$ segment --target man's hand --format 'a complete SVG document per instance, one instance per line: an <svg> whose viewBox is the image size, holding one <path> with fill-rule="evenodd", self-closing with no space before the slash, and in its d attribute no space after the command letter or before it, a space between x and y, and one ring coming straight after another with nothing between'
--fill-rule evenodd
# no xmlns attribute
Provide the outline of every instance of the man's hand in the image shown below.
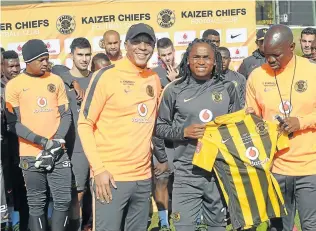
<svg viewBox="0 0 316 231"><path fill-rule="evenodd" d="M72 84L77 95L76 99L80 101L82 101L84 97L85 93L85 89L84 91L80 86L80 84L76 81L74 80L72 83Z"/></svg>
<svg viewBox="0 0 316 231"><path fill-rule="evenodd" d="M167 161L163 163L158 162L154 167L154 173L157 177L158 176L162 174L168 170L168 161Z"/></svg>
<svg viewBox="0 0 316 231"><path fill-rule="evenodd" d="M187 138L198 139L203 137L205 129L205 124L193 124L189 126L184 129L184 137Z"/></svg>
<svg viewBox="0 0 316 231"><path fill-rule="evenodd" d="M107 171L105 171L99 174L94 177L96 187L95 191L97 200L98 200L102 203L107 202L108 204L112 200L111 185L116 189L117 187L115 183L114 179L111 173Z"/></svg>
<svg viewBox="0 0 316 231"><path fill-rule="evenodd" d="M175 80L178 76L179 75L179 71L175 68L170 65L167 65L167 78L171 81Z"/></svg>
<svg viewBox="0 0 316 231"><path fill-rule="evenodd" d="M297 117L289 117L284 119L284 124L281 125L281 130L286 131L288 133L290 133L300 130L300 123Z"/></svg>
<svg viewBox="0 0 316 231"><path fill-rule="evenodd" d="M46 140L48 141L43 145L44 150L50 152L55 159L55 160L60 156L65 153L64 144L65 144L65 140L61 139L54 139L50 140Z"/></svg>
<svg viewBox="0 0 316 231"><path fill-rule="evenodd" d="M248 107L245 112L246 112L247 116L249 114L254 114L255 112L255 111L252 107Z"/></svg>
<svg viewBox="0 0 316 231"><path fill-rule="evenodd" d="M54 167L55 160L54 156L49 152L44 150L40 152L41 153L37 155L35 164L33 165L37 168L43 168L49 171Z"/></svg>

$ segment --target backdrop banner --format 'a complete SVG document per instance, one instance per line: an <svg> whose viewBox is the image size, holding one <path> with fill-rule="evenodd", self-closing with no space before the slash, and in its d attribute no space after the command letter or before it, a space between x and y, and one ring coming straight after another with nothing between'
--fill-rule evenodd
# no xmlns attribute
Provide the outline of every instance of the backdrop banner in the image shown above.
<svg viewBox="0 0 316 231"><path fill-rule="evenodd" d="M71 68L72 64L70 57L70 44L75 37L85 37L91 42L93 54L104 51L101 38L106 30L117 30L121 35L121 46L123 54L125 53L124 47L125 35L131 25L142 22L150 25L154 28L157 38L168 37L173 41L176 51L176 61L180 62L181 56L190 42L196 38L200 38L205 29L215 29L219 32L221 39L221 45L230 49L232 60L232 68L238 68L240 62L256 49L255 40L256 26L255 1L182 1L112 1L47 3L9 7L1 7L1 46L8 50L15 50L20 56L23 44L30 39L36 38L44 40L49 50L51 61L57 64L64 64ZM156 50L150 61L150 66L157 66L158 58Z"/></svg>

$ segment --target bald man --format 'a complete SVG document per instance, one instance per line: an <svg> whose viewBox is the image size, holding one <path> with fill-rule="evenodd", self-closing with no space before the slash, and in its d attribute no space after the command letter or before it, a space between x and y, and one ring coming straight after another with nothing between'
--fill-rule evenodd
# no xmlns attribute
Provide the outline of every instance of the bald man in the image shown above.
<svg viewBox="0 0 316 231"><path fill-rule="evenodd" d="M110 60L110 61L114 62L122 58L122 54L120 48L121 41L120 39L120 35L117 31L111 30L107 31L106 31L103 36L103 41L106 54Z"/></svg>
<svg viewBox="0 0 316 231"><path fill-rule="evenodd" d="M310 60L313 60L311 61L316 62L316 39L312 42L311 49L311 56Z"/></svg>
<svg viewBox="0 0 316 231"><path fill-rule="evenodd" d="M302 230L307 231L315 230L316 224L316 149L315 141L316 137L316 71L316 64L314 64L307 59L294 55L295 45L292 32L289 27L282 25L275 25L270 28L265 35L264 46L265 56L267 63L256 69L250 74L247 84L246 91L246 104L248 107L247 111L261 116L264 120L271 121L278 115L283 119L284 123L280 124L281 130L289 135L289 148L281 153L276 153L272 168L273 175L280 185L288 215L280 219L271 220L271 231L292 231L294 224L294 219L297 209L299 214Z"/></svg>

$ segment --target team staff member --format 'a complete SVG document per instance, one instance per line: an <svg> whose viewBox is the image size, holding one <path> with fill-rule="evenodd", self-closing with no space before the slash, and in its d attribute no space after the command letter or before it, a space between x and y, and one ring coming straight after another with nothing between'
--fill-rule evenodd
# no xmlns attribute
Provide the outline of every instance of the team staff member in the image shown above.
<svg viewBox="0 0 316 231"><path fill-rule="evenodd" d="M204 31L202 35L203 40L204 39L207 39L211 41L216 47L219 47L220 45L220 36L219 32L213 29L209 29L205 31Z"/></svg>
<svg viewBox="0 0 316 231"><path fill-rule="evenodd" d="M167 86L164 90L160 105L156 124L155 135L160 138L173 141L175 149L174 158L174 164L175 168L174 177L172 208L175 227L177 231L207 230L218 231L224 231L226 226L226 211L219 192L216 179L214 175L200 169L193 167L192 160L197 144L197 139L203 136L205 128L205 123L212 121L215 117L235 111L240 108L240 104L234 84L230 83L225 87L215 66L222 67L220 54L217 51L216 46L212 44L210 40L199 39L195 39L188 47L180 66L180 79L174 81Z"/></svg>
<svg viewBox="0 0 316 231"><path fill-rule="evenodd" d="M120 49L121 40L120 39L120 35L117 31L113 30L108 30L110 31L106 31L103 36L103 43L106 55L107 55L111 62L114 62L119 60L122 59L122 53Z"/></svg>
<svg viewBox="0 0 316 231"><path fill-rule="evenodd" d="M111 62L107 55L103 53L99 53L95 55L92 60L91 65L91 71L93 72L98 71L98 70L110 65L111 65Z"/></svg>
<svg viewBox="0 0 316 231"><path fill-rule="evenodd" d="M222 76L225 81L233 82L235 86L240 99L241 107L244 107L245 97L245 93L246 81L245 77L241 74L237 72L230 70L229 67L231 60L230 52L228 48L224 47L219 47L218 50L220 52L222 59Z"/></svg>
<svg viewBox="0 0 316 231"><path fill-rule="evenodd" d="M149 201L151 189L151 156L150 151L152 134L156 116L157 104L160 91L160 82L156 73L147 68L148 59L152 56L156 40L153 29L148 25L142 23L131 26L127 32L125 46L127 53L127 57L117 62L114 67L104 68L95 73L91 81L79 116L78 129L84 150L92 169L94 181L93 185L96 197L95 208L95 230L120 230L121 224L125 224L125 230L147 230L147 220L149 212ZM125 210L127 212L126 216L122 217Z"/></svg>
<svg viewBox="0 0 316 231"><path fill-rule="evenodd" d="M281 25L275 25L270 28L266 34L264 43L265 51L265 56L268 63L253 71L247 83L246 94L246 105L253 110L248 109L266 120L271 121L277 115L283 116L285 124L281 128L290 134L290 148L286 151L281 153L277 153L271 170L279 183L283 194L288 215L281 219L271 221L272 230L292 231L293 227L295 214L297 209L299 214L302 230L306 231L315 230L316 224L316 181L316 148L315 144L316 134L316 126L315 122L316 114L316 71L315 73L316 65L303 58L294 55L295 45L293 41L293 35L291 31L287 26Z"/></svg>
<svg viewBox="0 0 316 231"><path fill-rule="evenodd" d="M168 141L162 141L162 150L168 158L168 169L169 170L160 175L160 169L164 169L165 162L160 163L154 155L153 158L153 162L155 169L155 199L157 206L161 229L162 230L166 231L170 229L168 213L169 196L168 187L169 180L172 175L173 171L173 152L174 150L172 142ZM168 38L162 38L157 41L157 49L159 57L161 61L160 65L153 69L159 76L162 88L178 77L179 73L178 66L175 62L175 50L172 41ZM156 154L157 148L154 149L154 154ZM155 140L152 141L155 142Z"/></svg>
<svg viewBox="0 0 316 231"><path fill-rule="evenodd" d="M80 37L73 40L70 46L71 56L73 63L72 69L58 73L57 73L64 81L67 94L72 115L72 122L66 137L66 145L69 157L70 157L72 165L72 170L76 187L76 193L73 195L70 213L68 230L74 231L75 230L81 230L82 216L81 217L82 212L81 205L84 194L89 177L89 164L81 144L77 129L77 124L82 100L77 98L76 92L75 92L70 83L77 82L82 90L86 91L93 73L88 70L91 59L91 46L89 41L86 38Z"/></svg>
<svg viewBox="0 0 316 231"><path fill-rule="evenodd" d="M311 45L314 39L316 39L316 29L308 27L308 28L303 29L301 33L300 43L302 52L303 52L303 56L302 57L306 58L310 58L311 56Z"/></svg>
<svg viewBox="0 0 316 231"><path fill-rule="evenodd" d="M238 72L243 75L247 79L251 72L256 68L260 66L266 62L264 54L264 45L263 47L265 33L266 33L268 29L266 28L262 28L264 29L259 29L256 34L256 44L258 48L258 49L253 52L252 55L243 60L243 61L240 66Z"/></svg>
<svg viewBox="0 0 316 231"><path fill-rule="evenodd" d="M22 52L23 58L26 64L26 70L7 84L5 94L7 113L7 120L9 131L14 133L19 136L20 154L21 159L20 164L23 171L26 186L30 217L30 227L32 231L40 231L48 229L44 209L47 201L46 188L47 182L53 195L54 205L54 211L52 217L52 231L63 231L67 222L68 213L71 197L71 167L69 159L62 147L63 140L68 130L71 120L71 116L68 106L68 102L63 82L59 77L48 72L46 72L48 63L49 56L47 48L44 42L40 40L35 39L27 41L22 48Z"/></svg>

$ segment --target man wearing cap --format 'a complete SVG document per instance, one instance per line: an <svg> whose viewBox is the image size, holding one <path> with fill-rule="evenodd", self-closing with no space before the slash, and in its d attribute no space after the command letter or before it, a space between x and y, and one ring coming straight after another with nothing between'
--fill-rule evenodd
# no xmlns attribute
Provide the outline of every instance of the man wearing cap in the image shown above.
<svg viewBox="0 0 316 231"><path fill-rule="evenodd" d="M253 52L252 55L243 60L243 61L239 68L238 72L246 77L247 80L248 78L248 77L252 71L256 68L260 66L266 62L264 55L264 49L263 44L265 33L266 33L268 29L264 28L258 30L256 36L256 42L258 49Z"/></svg>
<svg viewBox="0 0 316 231"><path fill-rule="evenodd" d="M156 40L153 29L146 24L140 23L131 26L127 33L125 43L126 57L116 62L115 66L105 67L94 74L91 80L81 108L78 123L78 130L84 151L90 164L93 178L92 183L94 198L94 217L96 230L121 230L122 223L126 230L132 230L143 231L147 230L147 222L148 218L151 187L151 141L157 110L157 103L161 87L158 75L146 66L153 53ZM168 157L164 156L165 162Z"/></svg>
<svg viewBox="0 0 316 231"><path fill-rule="evenodd" d="M25 43L22 49L23 58L26 65L25 71L7 83L5 94L7 122L8 126L8 131L14 133L19 136L20 156L20 166L22 169L26 187L30 218L30 229L33 231L43 231L47 230L47 223L45 215L45 208L47 200L47 183L54 199L54 209L52 217L52 231L64 231L67 225L68 213L71 197L71 166L68 156L63 148L64 139L71 122L71 116L68 106L68 101L63 81L57 76L46 71L49 59L49 54L44 41L33 39Z"/></svg>

